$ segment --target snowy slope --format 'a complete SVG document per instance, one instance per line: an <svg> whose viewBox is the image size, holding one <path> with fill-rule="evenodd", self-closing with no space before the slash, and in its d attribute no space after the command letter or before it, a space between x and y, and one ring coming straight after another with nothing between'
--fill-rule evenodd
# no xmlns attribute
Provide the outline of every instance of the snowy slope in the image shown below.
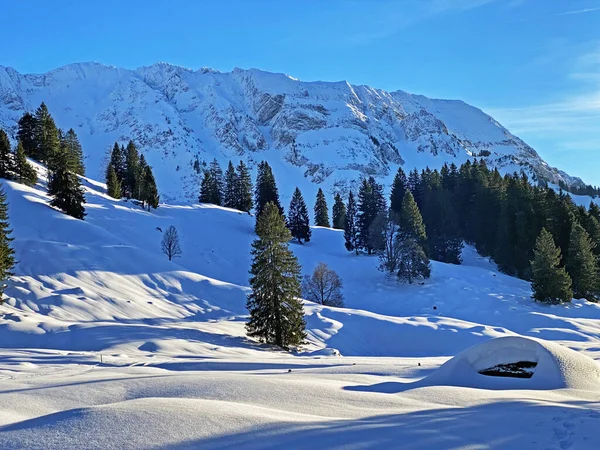
<svg viewBox="0 0 600 450"><path fill-rule="evenodd" d="M188 201L197 198L199 176L193 169L193 161L208 162L215 157L224 164L229 160L245 159L252 167L259 161L267 159L283 184L284 199L298 184L310 199L320 184L329 194L346 191L360 175L373 174L388 185L399 164L406 168L440 168L445 161L460 164L483 150L491 152L487 162L505 172L524 170L555 183L561 180L577 185L580 181L548 166L534 150L480 110L460 101L436 100L399 91L391 93L365 86L353 86L346 82L302 82L286 75L253 70L235 69L227 74L204 68L196 71L163 63L134 70L127 70L95 63L81 63L67 66L39 75L23 75L10 68L0 66L0 125L14 137L17 119L26 111L33 111L42 101L46 102L60 127L75 129L83 144L89 176L100 180L105 153L115 141L136 140L153 167L163 200Z"/></svg>
<svg viewBox="0 0 600 450"><path fill-rule="evenodd" d="M340 231L313 227L313 240L305 245L291 245L307 274L321 260L339 272L344 282L346 308L331 308L304 302L309 342L300 354L285 353L245 338L246 298L254 217L231 210L201 204L165 204L149 213L130 203L106 197L104 184L86 178L87 220L76 221L47 206L44 169L37 166L42 181L33 188L5 181L18 264L0 318L0 448L219 448L237 446L248 448L467 448L596 448L600 434L594 424L600 417L600 382L592 380L600 358L600 305L580 301L558 308L531 303L529 283L503 275L489 262L467 248L462 267L433 262L432 278L422 286L399 285L376 270L377 259L346 252ZM534 376L531 383L496 384L485 390L470 365L480 364L490 338L505 336L547 339L581 352L577 355L555 344L514 344L528 354L551 355L554 359L541 362L555 377ZM183 257L170 263L160 252L161 229L175 224L182 239ZM476 344L481 346L465 352L435 372L449 358ZM456 365L470 383L456 376ZM536 381L559 380L550 386Z"/></svg>

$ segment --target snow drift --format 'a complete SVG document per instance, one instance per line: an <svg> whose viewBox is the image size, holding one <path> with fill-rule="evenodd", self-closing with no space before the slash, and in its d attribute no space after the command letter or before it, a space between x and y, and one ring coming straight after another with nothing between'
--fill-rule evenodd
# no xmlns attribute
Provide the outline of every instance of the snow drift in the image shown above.
<svg viewBox="0 0 600 450"><path fill-rule="evenodd" d="M470 387L485 389L558 389L565 388L591 390L600 390L600 365L589 357L553 342L516 336L509 336L489 340L471 347L445 363L437 370L423 380L420 384ZM530 378L491 377L478 373L495 366L521 362L526 361L537 363Z"/></svg>

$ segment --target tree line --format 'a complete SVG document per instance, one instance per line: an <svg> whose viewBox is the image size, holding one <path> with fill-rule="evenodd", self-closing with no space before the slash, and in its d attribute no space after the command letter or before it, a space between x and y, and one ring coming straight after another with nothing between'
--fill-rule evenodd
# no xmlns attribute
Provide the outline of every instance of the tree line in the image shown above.
<svg viewBox="0 0 600 450"><path fill-rule="evenodd" d="M151 208L155 209L158 207L160 198L152 169L147 163L144 155L140 154L134 142L130 140L126 147L116 142L110 152L109 159L106 169L105 177L108 195L116 199L124 198L137 200L141 202L142 206L150 211Z"/></svg>

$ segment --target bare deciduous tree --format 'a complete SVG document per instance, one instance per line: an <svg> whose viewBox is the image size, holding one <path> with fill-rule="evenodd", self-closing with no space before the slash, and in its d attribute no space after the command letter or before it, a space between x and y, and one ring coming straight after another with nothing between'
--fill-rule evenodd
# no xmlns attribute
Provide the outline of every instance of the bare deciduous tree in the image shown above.
<svg viewBox="0 0 600 450"><path fill-rule="evenodd" d="M178 235L177 231L175 227L171 225L167 229L164 234L161 244L162 247L162 251L168 258L170 262L173 258L181 256L182 252L180 247Z"/></svg>
<svg viewBox="0 0 600 450"><path fill-rule="evenodd" d="M305 275L302 285L303 297L308 300L328 306L342 307L344 305L341 290L343 284L341 279L337 273L328 267L325 263L321 262L317 266L311 276Z"/></svg>
<svg viewBox="0 0 600 450"><path fill-rule="evenodd" d="M399 237L400 228L393 216L391 213L389 218L387 217L382 230L383 249L379 257L380 262L379 269L384 272L394 273L397 271L400 260L401 249Z"/></svg>

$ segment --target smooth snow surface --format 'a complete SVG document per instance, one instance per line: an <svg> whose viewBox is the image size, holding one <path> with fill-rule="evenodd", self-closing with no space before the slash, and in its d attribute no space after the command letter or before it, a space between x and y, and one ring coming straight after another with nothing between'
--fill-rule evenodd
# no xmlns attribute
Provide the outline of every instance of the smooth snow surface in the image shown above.
<svg viewBox="0 0 600 450"><path fill-rule="evenodd" d="M306 245L290 244L307 274L322 260L343 278L346 308L331 308L305 302L308 344L295 355L247 340L244 329L254 217L211 205L165 204L149 213L128 202L108 198L103 184L84 178L87 201L85 222L70 218L48 207L43 168L39 167L41 182L33 188L5 181L18 264L0 311L0 448L77 448L459 448L596 449L600 440L600 396L597 361L600 357L600 306L580 300L564 306L545 306L531 302L529 283L501 274L494 265L467 247L462 266L432 263L432 278L421 285L401 285L377 271L377 259L346 252L341 231L313 227L313 239ZM486 365L523 358L538 358L534 376L527 380L503 380L476 374ZM160 251L161 230L175 224L181 237L182 257L170 263Z"/></svg>

